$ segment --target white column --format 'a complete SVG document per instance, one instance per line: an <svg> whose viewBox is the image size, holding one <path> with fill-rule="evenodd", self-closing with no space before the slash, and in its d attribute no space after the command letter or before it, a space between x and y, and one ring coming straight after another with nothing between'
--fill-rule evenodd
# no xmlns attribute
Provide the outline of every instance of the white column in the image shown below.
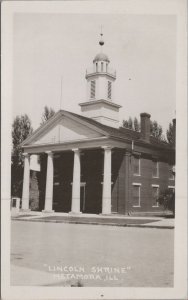
<svg viewBox="0 0 188 300"><path fill-rule="evenodd" d="M71 213L80 213L80 179L81 175L80 174L81 170L80 163L80 153L79 149L72 149L74 152L74 158L73 175L72 193L72 200L71 209Z"/></svg>
<svg viewBox="0 0 188 300"><path fill-rule="evenodd" d="M50 151L48 151L46 152L48 156L47 161L47 168L46 185L45 202L45 206L43 212L53 212L52 208L53 202L53 178L54 174L53 159L53 153Z"/></svg>
<svg viewBox="0 0 188 300"><path fill-rule="evenodd" d="M24 153L24 170L23 183L22 200L22 209L25 210L29 210L29 193L30 177L30 158L28 153Z"/></svg>
<svg viewBox="0 0 188 300"><path fill-rule="evenodd" d="M103 182L103 186L102 203L102 214L111 214L111 155L111 148L106 146L107 147L102 147L104 150L104 169Z"/></svg>

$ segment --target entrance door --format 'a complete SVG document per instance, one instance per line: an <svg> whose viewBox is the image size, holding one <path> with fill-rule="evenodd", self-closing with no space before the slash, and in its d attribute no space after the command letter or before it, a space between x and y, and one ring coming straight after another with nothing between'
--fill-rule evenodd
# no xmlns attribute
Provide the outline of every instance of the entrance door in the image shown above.
<svg viewBox="0 0 188 300"><path fill-rule="evenodd" d="M80 211L84 213L85 211L85 183L81 183L80 192Z"/></svg>

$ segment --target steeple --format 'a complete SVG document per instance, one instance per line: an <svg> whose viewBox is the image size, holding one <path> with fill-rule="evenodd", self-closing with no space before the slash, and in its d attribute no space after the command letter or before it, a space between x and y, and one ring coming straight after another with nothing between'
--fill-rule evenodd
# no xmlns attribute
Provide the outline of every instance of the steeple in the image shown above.
<svg viewBox="0 0 188 300"><path fill-rule="evenodd" d="M120 105L113 103L114 95L114 83L116 79L116 72L109 68L110 61L107 55L103 53L103 49L104 43L102 29L101 27L100 39L99 42L100 47L100 51L93 60L93 68L86 71L86 75L85 77L87 81L87 102L80 103L82 113L86 116L94 119L98 121L107 125L115 127L119 127L119 123L118 116Z"/></svg>

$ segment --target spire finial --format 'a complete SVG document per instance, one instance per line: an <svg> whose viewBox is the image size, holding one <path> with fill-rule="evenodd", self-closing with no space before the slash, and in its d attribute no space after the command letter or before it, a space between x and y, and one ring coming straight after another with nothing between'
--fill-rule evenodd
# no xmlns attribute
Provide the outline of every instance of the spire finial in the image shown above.
<svg viewBox="0 0 188 300"><path fill-rule="evenodd" d="M102 47L104 44L103 37L102 28L102 24L101 26L101 33L100 34L101 38L99 42L100 47L101 45L101 49L102 51Z"/></svg>

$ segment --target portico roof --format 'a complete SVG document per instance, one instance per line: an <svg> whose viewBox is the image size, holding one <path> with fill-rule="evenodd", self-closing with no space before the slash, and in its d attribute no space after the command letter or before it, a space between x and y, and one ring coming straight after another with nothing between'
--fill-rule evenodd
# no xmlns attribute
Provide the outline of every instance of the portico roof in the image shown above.
<svg viewBox="0 0 188 300"><path fill-rule="evenodd" d="M63 110L60 110L52 117L35 131L22 143L22 147L27 151L26 148L36 148L40 146L51 145L66 145L70 144L71 147L73 143L78 143L79 146L82 143L100 141L99 145L100 144L107 141L115 141L121 143L121 149L123 144L128 142L130 144L133 142L143 147L150 148L165 150L172 150L172 147L167 142L160 141L155 138L151 136L149 142L144 142L141 138L140 132L121 127L119 128L114 128L100 123L90 118L85 117L75 113ZM59 127L62 131L60 136L59 134L59 141L58 138Z"/></svg>

